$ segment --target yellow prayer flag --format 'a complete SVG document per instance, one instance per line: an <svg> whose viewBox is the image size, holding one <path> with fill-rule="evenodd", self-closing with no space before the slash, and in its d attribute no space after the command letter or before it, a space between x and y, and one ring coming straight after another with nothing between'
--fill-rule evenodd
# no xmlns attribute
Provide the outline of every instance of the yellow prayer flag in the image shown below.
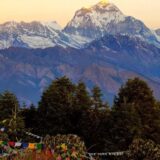
<svg viewBox="0 0 160 160"><path fill-rule="evenodd" d="M66 143L65 145L64 142L61 146L62 149L66 151L67 149Z"/></svg>

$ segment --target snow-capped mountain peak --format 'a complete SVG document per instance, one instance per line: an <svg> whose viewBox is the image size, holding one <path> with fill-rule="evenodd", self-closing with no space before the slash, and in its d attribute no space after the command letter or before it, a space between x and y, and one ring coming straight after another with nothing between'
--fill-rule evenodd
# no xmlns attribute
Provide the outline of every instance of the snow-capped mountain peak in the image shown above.
<svg viewBox="0 0 160 160"><path fill-rule="evenodd" d="M52 47L56 45L54 41L58 36L59 32L61 32L62 29L61 28L55 21L49 22L45 22L33 21L29 23L27 22L19 22L11 21L3 24L0 24L0 48L3 49L3 48L16 47L36 48L43 48Z"/></svg>
<svg viewBox="0 0 160 160"><path fill-rule="evenodd" d="M99 3L89 8L87 8L83 7L83 8L77 11L73 19L70 21L65 30L67 31L69 27L80 28L85 27L89 27L92 29L97 29L97 26L103 32L106 26L112 21L113 21L116 23L117 23L124 20L125 19L125 15L113 4L109 3L99 2Z"/></svg>
<svg viewBox="0 0 160 160"><path fill-rule="evenodd" d="M82 37L86 37L88 39L93 40L103 36L107 33L108 27L114 24L114 25L119 23L125 20L126 17L114 4L110 3L106 3L102 1L91 7L90 8L86 8L84 7L76 12L74 17L73 18L64 29L65 33L67 33L71 35L77 35Z"/></svg>
<svg viewBox="0 0 160 160"><path fill-rule="evenodd" d="M114 35L119 34L126 35L134 37L139 37L141 40L146 41L160 47L160 43L156 36L153 33L142 21L138 20L133 17L124 15L118 7L111 3L107 3L103 1L102 1L93 6L81 9L76 12L74 17L73 18L64 29L64 32L70 35L74 35L85 38L90 40L87 42L91 42L91 41L104 36L107 34L112 34Z"/></svg>

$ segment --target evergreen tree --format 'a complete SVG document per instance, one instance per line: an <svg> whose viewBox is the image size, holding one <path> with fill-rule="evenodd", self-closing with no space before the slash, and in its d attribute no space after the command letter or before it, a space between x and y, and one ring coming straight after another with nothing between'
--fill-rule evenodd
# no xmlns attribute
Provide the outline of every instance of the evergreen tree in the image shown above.
<svg viewBox="0 0 160 160"><path fill-rule="evenodd" d="M54 80L52 83L43 94L41 100L39 104L38 110L39 114L39 126L42 134L57 134L59 133L64 134L68 132L71 126L68 113L69 113L72 106L73 106L73 102L74 96L75 86L68 78L64 77Z"/></svg>
<svg viewBox="0 0 160 160"><path fill-rule="evenodd" d="M26 129L27 129L34 133L38 133L37 129L38 119L38 112L36 107L32 104L31 105L29 108L23 108L21 111L21 113L24 118L25 125Z"/></svg>
<svg viewBox="0 0 160 160"><path fill-rule="evenodd" d="M100 110L90 109L83 113L83 115L81 121L79 131L80 129L80 136L85 140L87 148L88 148L89 152L103 152L105 148L104 149L107 136L106 135L108 132L108 122L110 113L109 110Z"/></svg>
<svg viewBox="0 0 160 160"><path fill-rule="evenodd" d="M155 120L155 118L157 114L156 111L155 106L156 102L154 98L153 94L151 90L148 86L147 83L142 80L141 81L139 78L129 79L124 86L121 87L117 97L115 98L112 116L113 121L111 122L111 126L113 126L110 131L110 135L113 135L113 141L115 141L114 145L116 146L116 141L118 141L117 146L117 148L122 148L126 149L129 144L133 139L135 137L140 137L146 139L151 139L155 141L154 135L157 133L157 126L159 129L158 123L156 125ZM157 117L158 122L159 122L158 118Z"/></svg>
<svg viewBox="0 0 160 160"><path fill-rule="evenodd" d="M76 85L74 97L74 101L71 109L68 114L70 118L71 123L72 121L72 126L70 128L72 133L77 134L79 135L81 131L80 132L79 126L80 128L80 122L82 118L83 113L87 111L90 108L91 104L91 99L89 94L84 83L82 82L80 82Z"/></svg>
<svg viewBox="0 0 160 160"><path fill-rule="evenodd" d="M18 138L19 134L20 136L24 128L24 122L23 118L20 113L20 108L19 103L16 97L13 93L7 91L2 94L1 93L0 102L0 107L1 121L1 125L5 126L6 130L7 128L7 133L10 139L14 140Z"/></svg>
<svg viewBox="0 0 160 160"><path fill-rule="evenodd" d="M11 117L12 113L16 110L18 110L19 106L18 100L17 100L16 96L12 93L8 91L3 92L5 93L0 94L0 116L1 114L0 119L0 121L2 121L10 117Z"/></svg>
<svg viewBox="0 0 160 160"><path fill-rule="evenodd" d="M88 92L84 83L83 82L79 82L76 87L75 94L75 98L73 99L75 99L74 103L74 107L82 107L88 109L91 105L91 101L90 96Z"/></svg>
<svg viewBox="0 0 160 160"><path fill-rule="evenodd" d="M129 79L124 86L121 87L119 91L118 95L115 99L114 101L114 105L117 107L121 106L121 104L128 103L132 104L138 108L136 109L142 110L144 107L145 111L147 109L151 110L153 107L154 109L155 101L152 90L150 89L145 81L138 79L140 78L135 78L133 79Z"/></svg>
<svg viewBox="0 0 160 160"><path fill-rule="evenodd" d="M160 103L158 102L156 102L155 109L153 116L152 115L153 119L152 125L153 131L151 135L149 136L151 136L150 140L151 139L155 142L159 144L160 144Z"/></svg>
<svg viewBox="0 0 160 160"><path fill-rule="evenodd" d="M109 117L108 126L108 133L106 129L106 143L105 150L108 151L116 151L127 150L129 145L130 145L134 138L138 138L141 137L142 133L141 134L142 126L140 117L137 113L133 105L134 104L121 104L120 109L112 109L110 119Z"/></svg>
<svg viewBox="0 0 160 160"><path fill-rule="evenodd" d="M103 107L102 98L101 99L102 95L101 90L98 86L95 86L92 90L92 104L96 110L97 109Z"/></svg>

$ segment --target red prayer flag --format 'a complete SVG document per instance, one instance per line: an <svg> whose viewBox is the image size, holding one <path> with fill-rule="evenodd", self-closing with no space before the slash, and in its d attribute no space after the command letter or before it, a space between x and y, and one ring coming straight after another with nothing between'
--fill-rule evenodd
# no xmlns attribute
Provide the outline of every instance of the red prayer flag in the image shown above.
<svg viewBox="0 0 160 160"><path fill-rule="evenodd" d="M8 142L8 143L10 147L14 147L15 146L15 142L12 141Z"/></svg>

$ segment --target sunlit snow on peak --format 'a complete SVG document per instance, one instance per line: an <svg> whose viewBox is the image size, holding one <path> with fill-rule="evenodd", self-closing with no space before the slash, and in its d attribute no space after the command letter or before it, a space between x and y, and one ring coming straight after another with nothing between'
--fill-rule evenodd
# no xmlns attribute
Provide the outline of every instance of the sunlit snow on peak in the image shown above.
<svg viewBox="0 0 160 160"><path fill-rule="evenodd" d="M109 3L109 0L101 0L100 2L101 4L105 4Z"/></svg>

